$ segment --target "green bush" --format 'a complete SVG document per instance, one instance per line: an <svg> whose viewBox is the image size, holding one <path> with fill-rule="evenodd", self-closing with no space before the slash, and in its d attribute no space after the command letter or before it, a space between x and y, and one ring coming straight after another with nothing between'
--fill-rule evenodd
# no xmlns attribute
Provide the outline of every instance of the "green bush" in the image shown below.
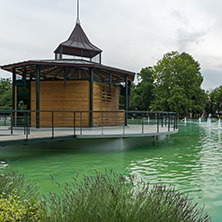
<svg viewBox="0 0 222 222"><path fill-rule="evenodd" d="M99 221L117 222L120 221L138 221L145 222L143 221L173 222L184 221L188 222L195 221L211 221L211 219L208 215L203 213L203 209L196 209L197 204L193 204L188 200L188 196L185 196L171 188L161 184L157 184L153 186L149 186L149 184L143 181L136 183L134 177L130 176L128 178L116 173L106 171L104 174L97 172L95 176L88 177L84 177L83 182L79 182L77 176L72 184L66 184L65 190L60 194L50 193L48 200L49 214L48 221Z"/></svg>
<svg viewBox="0 0 222 222"><path fill-rule="evenodd" d="M0 197L0 221L6 222L11 221L9 222L20 221L41 221L44 216L46 212L45 207L44 209L43 201L37 201L37 195L33 197L28 200L21 201L19 196L15 194L13 195L7 195L7 198L5 193L3 193Z"/></svg>

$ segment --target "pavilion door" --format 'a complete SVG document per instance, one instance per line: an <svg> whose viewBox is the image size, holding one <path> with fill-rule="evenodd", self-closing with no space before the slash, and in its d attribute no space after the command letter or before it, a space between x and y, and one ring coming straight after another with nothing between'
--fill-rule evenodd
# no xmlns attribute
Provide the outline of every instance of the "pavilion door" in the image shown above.
<svg viewBox="0 0 222 222"><path fill-rule="evenodd" d="M31 108L31 100L30 85L28 81L27 84L23 85L17 85L17 90L16 109L19 110L30 110ZM16 125L19 126L30 125L30 121L27 113L19 112L17 112L16 119Z"/></svg>

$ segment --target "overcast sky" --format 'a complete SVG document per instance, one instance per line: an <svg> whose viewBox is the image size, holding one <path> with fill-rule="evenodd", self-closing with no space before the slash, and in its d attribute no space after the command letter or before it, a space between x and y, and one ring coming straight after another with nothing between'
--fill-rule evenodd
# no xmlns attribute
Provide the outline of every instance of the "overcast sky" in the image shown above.
<svg viewBox="0 0 222 222"><path fill-rule="evenodd" d="M202 88L206 89L214 89L222 84L222 0L216 0L119 0L80 0L80 17L81 25L91 42L103 50L102 60L103 64L125 69L134 72L139 72L143 67L152 66L156 64L158 60L162 58L165 53L173 51L186 52L193 56L201 65L201 71L204 78ZM53 52L59 44L68 38L75 25L76 19L76 0L0 0L0 65L10 64L16 62L34 59L45 59L54 58ZM11 77L10 73L0 70L0 77Z"/></svg>

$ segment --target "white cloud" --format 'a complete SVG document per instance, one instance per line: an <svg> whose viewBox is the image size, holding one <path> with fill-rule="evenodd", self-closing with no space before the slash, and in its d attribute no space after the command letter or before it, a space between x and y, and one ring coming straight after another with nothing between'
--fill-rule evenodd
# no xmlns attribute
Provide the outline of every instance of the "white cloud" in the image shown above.
<svg viewBox="0 0 222 222"><path fill-rule="evenodd" d="M111 0L107 1L97 0L92 1L88 0L80 0L81 11L80 12L80 18L82 26L92 43L103 50L103 60L104 64L139 72L141 68L148 66L153 66L165 53L176 50L180 51L185 51L193 56L201 65L204 78L203 88L214 88L222 84L221 66L222 50L222 33L221 29L222 21L222 13L221 15L222 2L218 0L189 0L185 1L179 0L160 0L156 1L146 0ZM31 59L42 59L54 57L53 52L59 43L67 39L75 25L76 13L76 2L73 0L40 0L36 1L24 0L1 0L0 15L1 26L0 43L1 54L0 55L0 64L6 64ZM0 76L9 75L0 70Z"/></svg>

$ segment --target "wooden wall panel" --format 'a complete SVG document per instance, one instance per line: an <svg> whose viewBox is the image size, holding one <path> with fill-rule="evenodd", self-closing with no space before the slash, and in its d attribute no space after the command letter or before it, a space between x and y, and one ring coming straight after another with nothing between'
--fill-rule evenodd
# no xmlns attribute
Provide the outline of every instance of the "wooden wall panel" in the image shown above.
<svg viewBox="0 0 222 222"><path fill-rule="evenodd" d="M102 88L104 87L108 87L110 86L102 83L94 82L93 91L93 103L94 111L119 111L119 88L114 86L111 86L111 98L110 102L104 101L103 102L102 95ZM103 115L100 113L94 113L93 116L93 125L96 126L100 126L103 121L104 126L109 126L120 125L124 124L124 113L113 113L109 112L107 113L103 113Z"/></svg>
<svg viewBox="0 0 222 222"><path fill-rule="evenodd" d="M64 81L40 81L40 110L70 111L89 111L90 97L90 85L88 81L66 81L66 88L64 85ZM112 96L110 102L102 101L102 87L110 87L102 83L94 82L93 87L93 111L119 111L119 88L114 86L111 87L111 94ZM102 117L100 113L93 113L93 126L102 126L102 122L104 126L120 125L124 125L124 113L104 113ZM62 113L54 113L54 127L74 127L74 113ZM52 115L51 111L46 113L40 113L40 127L52 127ZM76 114L75 123L76 127L82 126L87 128L89 125L89 113L82 113L82 121L80 117L80 113ZM31 84L31 110L36 110L36 82L32 81ZM36 121L36 114L32 113L31 125L35 127Z"/></svg>
<svg viewBox="0 0 222 222"><path fill-rule="evenodd" d="M44 110L67 111L89 111L89 81L66 81L66 88L64 85L64 81L40 81L40 110ZM73 115L71 119L70 114L66 113L56 113L55 116L54 126L73 126ZM51 126L52 118L52 113L40 113L40 126ZM36 82L32 81L31 84L31 109L34 110L36 109ZM83 122L82 120L83 125L87 125L89 121L89 117L85 116ZM35 114L33 113L31 122L34 127L35 124Z"/></svg>
<svg viewBox="0 0 222 222"><path fill-rule="evenodd" d="M119 88L114 86L111 86L111 100L110 102L102 101L102 87L106 86L110 87L109 86L102 83L94 82L93 91L93 103L94 111L118 111L119 109Z"/></svg>

